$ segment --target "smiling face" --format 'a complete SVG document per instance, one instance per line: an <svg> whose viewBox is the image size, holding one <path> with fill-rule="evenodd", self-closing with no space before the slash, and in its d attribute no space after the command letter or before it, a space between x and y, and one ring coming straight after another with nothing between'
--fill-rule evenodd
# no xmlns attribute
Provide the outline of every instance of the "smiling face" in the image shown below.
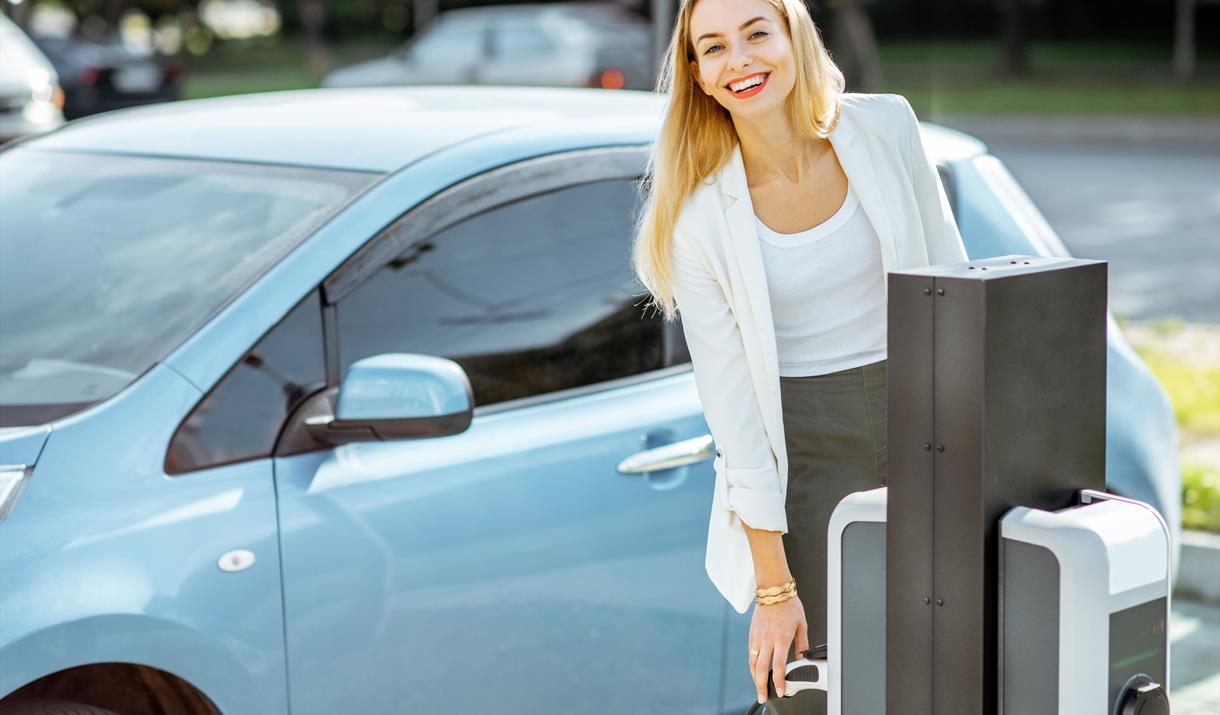
<svg viewBox="0 0 1220 715"><path fill-rule="evenodd" d="M795 60L785 23L772 4L763 0L699 0L691 12L689 28L695 59L691 64L691 71L703 91L735 115L755 117L781 109L796 80ZM732 88L741 88L743 79L747 88L737 92ZM748 88L760 78L762 83Z"/></svg>

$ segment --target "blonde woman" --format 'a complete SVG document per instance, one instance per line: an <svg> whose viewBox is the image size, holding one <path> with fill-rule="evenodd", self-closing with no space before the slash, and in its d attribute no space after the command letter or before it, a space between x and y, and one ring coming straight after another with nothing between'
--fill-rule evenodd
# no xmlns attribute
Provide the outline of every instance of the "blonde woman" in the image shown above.
<svg viewBox="0 0 1220 715"><path fill-rule="evenodd" d="M768 678L782 697L785 665L806 649L826 642L826 531L830 513L845 495L886 483L886 272L968 259L942 186L923 149L914 112L900 95L845 93L842 74L831 59L802 0L683 0L657 88L670 99L653 155L634 250L634 270L667 320L680 316L707 422L717 446L716 477L705 564L711 581L740 614L755 601L746 660L759 696L770 712L825 712L824 694L808 692L786 701L768 697Z"/></svg>

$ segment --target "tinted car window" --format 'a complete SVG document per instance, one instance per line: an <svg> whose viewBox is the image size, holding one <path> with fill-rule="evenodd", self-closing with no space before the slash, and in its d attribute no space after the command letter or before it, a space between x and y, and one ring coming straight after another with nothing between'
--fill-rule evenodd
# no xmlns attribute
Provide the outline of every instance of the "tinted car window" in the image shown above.
<svg viewBox="0 0 1220 715"><path fill-rule="evenodd" d="M631 180L607 180L569 187L489 210L440 232L405 256L381 268L337 305L342 369L361 358L387 352L421 353L455 359L468 373L479 406L630 376L662 367L661 320L643 317L642 290L630 269L630 244L636 194Z"/></svg>
<svg viewBox="0 0 1220 715"><path fill-rule="evenodd" d="M184 340L234 296L285 255L359 190L378 178L373 174L128 156L99 156L18 148L0 155L0 374L0 426L35 424L61 417L116 394Z"/></svg>
<svg viewBox="0 0 1220 715"><path fill-rule="evenodd" d="M284 420L306 396L323 387L325 378L321 314L318 292L314 291L302 301L274 328L265 335L195 408L179 428L171 444L166 462L167 472L174 474L222 464L270 455Z"/></svg>

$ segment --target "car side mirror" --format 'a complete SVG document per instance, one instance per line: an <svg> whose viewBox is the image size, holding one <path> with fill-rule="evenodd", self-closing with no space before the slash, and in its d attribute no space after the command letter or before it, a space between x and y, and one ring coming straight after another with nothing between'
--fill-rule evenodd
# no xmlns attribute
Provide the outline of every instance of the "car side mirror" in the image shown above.
<svg viewBox="0 0 1220 715"><path fill-rule="evenodd" d="M314 415L304 422L311 437L320 443L334 446L354 442L379 441L453 435L465 431L472 422L474 398L468 377L458 363L444 358L417 354L387 353L359 360L351 365L341 381L334 415Z"/></svg>

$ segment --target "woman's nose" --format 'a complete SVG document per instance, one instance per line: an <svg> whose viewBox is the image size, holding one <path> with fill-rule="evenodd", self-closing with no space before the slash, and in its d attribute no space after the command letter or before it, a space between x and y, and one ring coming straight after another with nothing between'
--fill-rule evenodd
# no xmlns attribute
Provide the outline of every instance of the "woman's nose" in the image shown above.
<svg viewBox="0 0 1220 715"><path fill-rule="evenodd" d="M735 71L743 70L749 67L752 63L752 58L747 48L743 49L732 49L730 59L730 67Z"/></svg>

